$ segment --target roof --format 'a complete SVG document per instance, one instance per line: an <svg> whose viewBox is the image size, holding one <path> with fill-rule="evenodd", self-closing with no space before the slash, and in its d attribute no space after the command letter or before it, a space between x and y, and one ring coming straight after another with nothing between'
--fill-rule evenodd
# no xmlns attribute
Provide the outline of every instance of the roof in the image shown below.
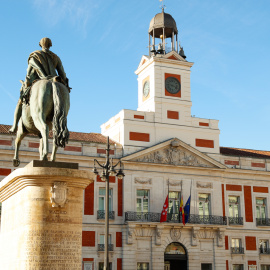
<svg viewBox="0 0 270 270"><path fill-rule="evenodd" d="M69 141L70 140L86 142L89 142L106 144L107 142L107 137L99 133L88 133L76 132L72 132L70 131ZM8 130L12 127L9 125L4 125L0 124L0 134L10 134ZM110 144L115 144L115 141L114 141L110 139ZM30 134L28 135L30 136L37 137L36 135ZM49 137L52 138L52 132L50 132Z"/></svg>
<svg viewBox="0 0 270 270"><path fill-rule="evenodd" d="M224 147L220 147L220 154L225 155L241 157L247 157L264 158L270 158L270 151L256 150L248 149L236 148Z"/></svg>
<svg viewBox="0 0 270 270"><path fill-rule="evenodd" d="M155 15L155 17L153 17L150 23L149 30L148 32L153 36L153 29L155 29L154 33L155 37L159 38L161 34L162 36L163 34L163 27L164 29L166 38L167 37L171 37L173 32L176 34L178 33L177 26L175 21L173 17L169 14L164 12L164 10L162 10L162 12Z"/></svg>

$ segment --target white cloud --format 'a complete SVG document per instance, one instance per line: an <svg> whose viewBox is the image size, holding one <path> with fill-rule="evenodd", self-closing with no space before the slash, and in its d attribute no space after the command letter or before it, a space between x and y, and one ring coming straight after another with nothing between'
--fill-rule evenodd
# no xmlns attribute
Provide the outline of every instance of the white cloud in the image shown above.
<svg viewBox="0 0 270 270"><path fill-rule="evenodd" d="M92 0L32 0L34 7L38 13L50 26L54 26L64 21L68 21L70 23L85 36L87 35L86 29L88 21L92 13L93 9L97 7Z"/></svg>

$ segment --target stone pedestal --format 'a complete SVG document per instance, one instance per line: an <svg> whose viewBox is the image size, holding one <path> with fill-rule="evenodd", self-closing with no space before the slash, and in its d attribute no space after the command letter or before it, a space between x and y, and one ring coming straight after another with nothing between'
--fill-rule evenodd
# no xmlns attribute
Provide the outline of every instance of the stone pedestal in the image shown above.
<svg viewBox="0 0 270 270"><path fill-rule="evenodd" d="M23 168L13 172L2 181L0 185L0 200L2 204L1 229L0 242L0 269L9 270L81 270L82 228L83 190L92 182L90 172L78 170L74 164L33 161Z"/></svg>

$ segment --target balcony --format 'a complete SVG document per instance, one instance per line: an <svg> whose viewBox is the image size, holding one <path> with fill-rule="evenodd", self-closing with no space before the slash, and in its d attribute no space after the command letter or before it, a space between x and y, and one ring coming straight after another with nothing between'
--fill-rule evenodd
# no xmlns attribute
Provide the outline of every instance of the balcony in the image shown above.
<svg viewBox="0 0 270 270"><path fill-rule="evenodd" d="M161 213L157 213L147 212L143 213L137 212L132 212L128 211L130 212L125 212L125 221L133 221L150 222L160 222L160 219Z"/></svg>
<svg viewBox="0 0 270 270"><path fill-rule="evenodd" d="M97 213L97 219L100 220L105 220L105 210L98 210ZM115 212L113 211L109 211L109 218L110 220L114 220L115 218Z"/></svg>
<svg viewBox="0 0 270 270"><path fill-rule="evenodd" d="M244 248L242 247L231 247L231 254L244 254Z"/></svg>
<svg viewBox="0 0 270 270"><path fill-rule="evenodd" d="M105 251L105 244L98 244L98 251ZM114 245L112 244L108 244L108 249L109 251L113 251L114 247Z"/></svg>
<svg viewBox="0 0 270 270"><path fill-rule="evenodd" d="M228 217L229 225L243 225L243 217Z"/></svg>
<svg viewBox="0 0 270 270"><path fill-rule="evenodd" d="M260 247L259 249L259 253L262 254L267 254L265 255L270 254L270 248Z"/></svg>
<svg viewBox="0 0 270 270"><path fill-rule="evenodd" d="M270 226L270 219L266 218L256 218L256 225L259 226Z"/></svg>
<svg viewBox="0 0 270 270"><path fill-rule="evenodd" d="M222 216L215 216L211 215L207 216L194 215L190 215L188 223L191 224L201 224L222 225L227 225L227 218ZM159 213L154 213L148 212L144 213L130 212L126 212L125 215L125 221L129 221L150 222L160 222L160 218L161 214ZM176 214L168 214L167 218L167 222L174 223L182 223L182 218L178 213Z"/></svg>

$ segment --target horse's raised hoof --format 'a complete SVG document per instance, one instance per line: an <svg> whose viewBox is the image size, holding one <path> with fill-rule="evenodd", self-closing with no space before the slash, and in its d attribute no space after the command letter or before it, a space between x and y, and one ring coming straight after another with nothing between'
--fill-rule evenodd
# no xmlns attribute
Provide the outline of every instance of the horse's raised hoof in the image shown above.
<svg viewBox="0 0 270 270"><path fill-rule="evenodd" d="M20 160L18 159L13 159L13 165L14 167L18 167L20 164Z"/></svg>

